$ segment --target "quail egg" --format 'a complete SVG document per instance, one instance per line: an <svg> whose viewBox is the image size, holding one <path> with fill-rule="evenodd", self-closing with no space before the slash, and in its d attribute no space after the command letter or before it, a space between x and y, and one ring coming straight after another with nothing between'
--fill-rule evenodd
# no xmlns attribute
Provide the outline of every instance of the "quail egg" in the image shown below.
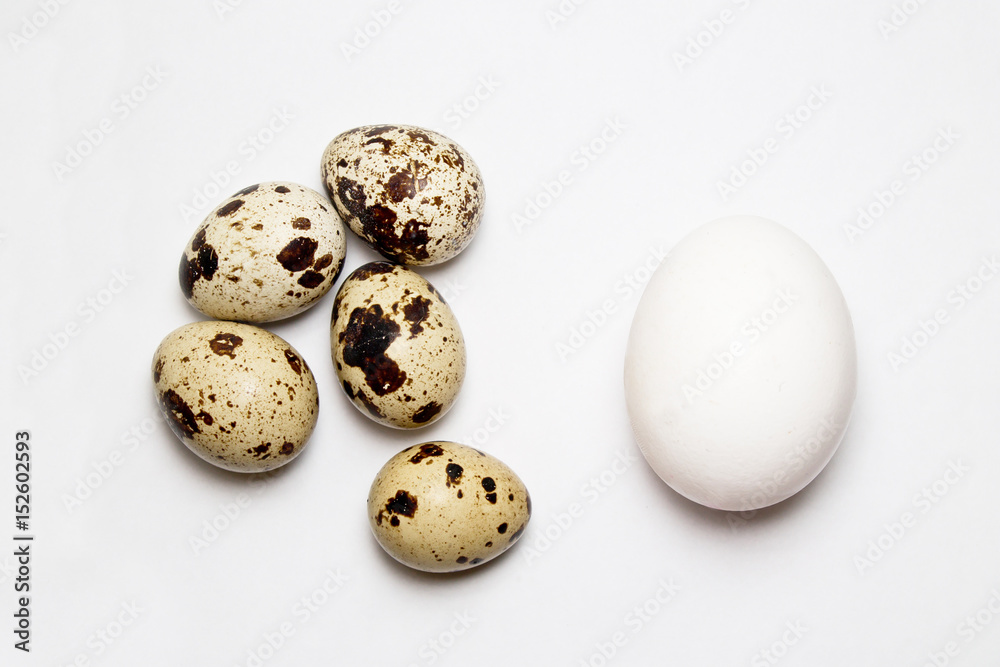
<svg viewBox="0 0 1000 667"><path fill-rule="evenodd" d="M159 406L173 432L197 456L221 468L238 472L262 472L285 465L302 452L316 424L319 406L317 388L312 373L302 356L280 337L252 325L222 321L200 321L182 326L165 337L153 356L152 375Z"/></svg>
<svg viewBox="0 0 1000 667"><path fill-rule="evenodd" d="M481 173L469 154L455 142L433 131L408 125L370 125L356 128L340 134L327 146L322 159L322 177L339 214L352 230L383 256L407 265L429 265L441 263L457 255L472 241L482 217L485 191Z"/></svg>
<svg viewBox="0 0 1000 667"><path fill-rule="evenodd" d="M343 389L359 410L379 423L405 429L426 426L441 418L454 403L464 379L466 367L465 343L458 323L451 309L434 287L411 269L387 262L372 262L359 267L346 278L335 299L331 323L331 351L337 375Z"/></svg>
<svg viewBox="0 0 1000 667"><path fill-rule="evenodd" d="M415 569L431 572L450 572L468 569L497 557L511 547L523 533L531 515L531 498L523 482L508 466L498 459L476 449L458 443L437 441L412 446L391 458L378 473L370 489L367 506L370 526L378 543L396 560Z"/></svg>
<svg viewBox="0 0 1000 667"><path fill-rule="evenodd" d="M184 249L179 268L179 278L183 294L196 309L213 318L260 323L286 318L306 310L331 289L343 265L346 243L343 225L322 195L306 187L288 182L266 182L247 187L225 200L207 216Z"/></svg>

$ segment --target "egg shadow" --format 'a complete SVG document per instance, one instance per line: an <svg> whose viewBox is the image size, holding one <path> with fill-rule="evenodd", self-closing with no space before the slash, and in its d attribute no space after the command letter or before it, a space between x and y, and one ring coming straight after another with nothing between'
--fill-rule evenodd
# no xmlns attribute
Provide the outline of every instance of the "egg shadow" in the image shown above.
<svg viewBox="0 0 1000 667"><path fill-rule="evenodd" d="M409 446L431 441L431 438L419 436L421 432L426 433L429 428L447 417L447 413L433 422L414 429L399 429L380 423L367 416L357 404L345 392L341 381L333 370L333 382L338 387L337 392L351 407L346 412L351 416L347 417L360 431L365 432L365 441L386 441L397 447L399 452Z"/></svg>
<svg viewBox="0 0 1000 667"><path fill-rule="evenodd" d="M830 480L837 476L843 457L836 455L845 447L849 446L853 431L848 428L842 441L830 461L805 487L788 498L772 505L754 510L736 511L716 509L697 503L671 488L646 464L644 474L652 480L651 484L659 488L659 492L665 503L677 508L679 512L700 525L709 526L713 531L722 528L734 536L744 532L756 536L762 531L766 532L779 525L797 512L805 512L810 503L815 503L825 493L829 493L829 485L837 483Z"/></svg>
<svg viewBox="0 0 1000 667"><path fill-rule="evenodd" d="M410 583L427 584L435 586L448 585L456 585L482 575L485 572L495 567L497 562L503 559L510 550L517 545L512 545L505 551L490 560L473 567L453 572L427 572L413 568L398 561L382 548L370 530L369 533L369 544L371 549L379 552L379 559L384 565L385 571Z"/></svg>

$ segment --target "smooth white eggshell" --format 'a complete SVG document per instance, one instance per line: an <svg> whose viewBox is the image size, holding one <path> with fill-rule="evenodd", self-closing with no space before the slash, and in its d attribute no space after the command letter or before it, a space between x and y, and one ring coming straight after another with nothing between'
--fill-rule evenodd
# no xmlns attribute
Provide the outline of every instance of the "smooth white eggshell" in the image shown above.
<svg viewBox="0 0 1000 667"><path fill-rule="evenodd" d="M625 364L626 400L635 436L648 463L668 485L693 501L722 510L752 510L778 503L801 490L822 471L843 439L856 394L857 368L854 332L848 308L836 281L819 256L801 238L774 222L753 216L735 216L714 221L695 230L672 249L646 287L635 314L629 338Z"/></svg>

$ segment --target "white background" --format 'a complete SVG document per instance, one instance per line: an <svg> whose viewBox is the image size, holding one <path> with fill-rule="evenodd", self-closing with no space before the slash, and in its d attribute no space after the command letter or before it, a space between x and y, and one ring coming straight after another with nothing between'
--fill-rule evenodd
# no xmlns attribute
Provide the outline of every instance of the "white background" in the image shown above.
<svg viewBox="0 0 1000 667"><path fill-rule="evenodd" d="M248 0L224 13L210 2L69 2L46 19L38 3L17 0L2 9L2 214L0 218L3 353L0 544L13 544L13 434L30 428L33 456L32 654L13 650L13 546L0 548L0 665L257 665L411 665L602 664L617 632L620 645L608 665L923 665L931 658L962 667L997 664L1000 646L1000 577L997 344L1000 280L986 281L970 301L954 296L1000 248L997 157L1000 152L1000 4L909 0L898 30L887 32L896 1L586 2L555 23L556 2L401 1L385 28L369 22L389 4ZM462 144L480 164L488 190L486 213L477 239L457 260L421 272L448 295L468 341L469 373L458 403L444 419L417 433L392 432L364 418L339 391L329 358L328 325L333 293L304 315L267 327L292 343L315 369L323 408L306 453L263 483L215 470L191 455L158 420L149 371L152 352L166 333L201 316L184 302L176 278L180 251L204 215L224 196L260 180L292 180L320 190L319 160L327 141L352 126L386 121L438 128ZM700 223L737 212L763 215L789 227L815 248L842 285L857 331L860 383L854 417L841 449L817 480L791 500L747 518L704 509L671 492L645 465L631 436L621 387L624 348L645 267ZM385 460L405 446L432 438L477 443L516 470L532 492L535 514L520 544L499 560L459 576L432 576L410 571L386 557L370 535L365 514L367 487ZM771 137L778 149L728 198L717 187ZM947 319L906 364L888 360L939 309ZM861 235L846 230L896 179L903 191ZM250 500L204 550L191 547L238 497ZM376 255L352 237L343 275ZM554 200L539 195L563 170L569 182ZM544 206L527 226L515 224L531 198ZM285 625L293 630L275 653L264 642ZM331 571L348 578L333 595L321 591ZM558 352L582 326L588 336L572 353ZM957 138L935 155L934 138L949 127ZM662 581L679 588L669 603L656 602ZM676 60L698 38L706 45L686 64ZM797 111L805 120L790 134L778 123ZM238 171L222 189L212 184L232 161ZM105 118L112 129L96 146L86 144ZM911 159L925 151L937 160L923 171ZM829 98L803 110L814 88ZM269 136L276 111L291 118ZM301 598L324 600L306 616ZM594 160L579 151L593 141Z"/></svg>

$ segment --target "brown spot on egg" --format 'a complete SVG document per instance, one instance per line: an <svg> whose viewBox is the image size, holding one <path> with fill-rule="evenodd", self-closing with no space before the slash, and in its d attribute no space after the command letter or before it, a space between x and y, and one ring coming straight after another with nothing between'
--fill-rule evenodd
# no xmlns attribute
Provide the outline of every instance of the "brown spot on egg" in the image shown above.
<svg viewBox="0 0 1000 667"><path fill-rule="evenodd" d="M182 254L178 275L181 288L184 295L188 299L192 298L194 285L201 276L201 270L197 256L190 260L187 258L186 254Z"/></svg>
<svg viewBox="0 0 1000 667"><path fill-rule="evenodd" d="M458 164L460 169L464 172L465 163L460 151L455 145L451 145L450 149L454 155L455 159ZM476 184L474 180L472 183L473 188L476 188Z"/></svg>
<svg viewBox="0 0 1000 667"><path fill-rule="evenodd" d="M284 442L279 451L282 455L290 455L294 450L294 445L289 442Z"/></svg>
<svg viewBox="0 0 1000 667"><path fill-rule="evenodd" d="M391 148L393 144L392 140L381 137L376 137L371 139L364 143L364 145L370 145L376 143L380 143L382 147L382 153L388 153Z"/></svg>
<svg viewBox="0 0 1000 667"><path fill-rule="evenodd" d="M380 135L393 130L397 129L396 126L388 125L379 125L377 126L373 126L369 128L365 132L365 136L372 137Z"/></svg>
<svg viewBox="0 0 1000 667"><path fill-rule="evenodd" d="M191 247L192 252L196 252L205 244L206 240L207 231L207 227L202 227L196 234L192 240Z"/></svg>
<svg viewBox="0 0 1000 667"><path fill-rule="evenodd" d="M218 267L218 256L215 250L211 245L206 244L201 246L198 252L198 263L200 267L200 273L206 280L211 281Z"/></svg>
<svg viewBox="0 0 1000 667"><path fill-rule="evenodd" d="M313 271L320 271L325 268L329 266L333 263L333 255L330 253L328 253L318 258L317 258L313 266Z"/></svg>
<svg viewBox="0 0 1000 667"><path fill-rule="evenodd" d="M399 526L400 522L398 517L394 515L393 515L390 520L390 526L391 524L394 528L395 527Z"/></svg>
<svg viewBox="0 0 1000 667"><path fill-rule="evenodd" d="M427 174L420 178L417 174L422 166L426 170L426 166L418 163L412 163L409 169L402 169L389 178L386 187L386 192L393 203L400 203L404 198L413 199L418 192L426 187L429 180Z"/></svg>
<svg viewBox="0 0 1000 667"><path fill-rule="evenodd" d="M385 262L370 262L354 270L347 280L355 280L359 281L366 280L376 275L384 274L393 272L395 265Z"/></svg>
<svg viewBox="0 0 1000 667"><path fill-rule="evenodd" d="M444 455L444 450L439 446L433 443L425 443L420 446L418 452L409 459L412 464L417 464L429 457L436 457Z"/></svg>
<svg viewBox="0 0 1000 667"><path fill-rule="evenodd" d="M324 275L313 270L309 270L302 274L296 282L306 288L311 289L316 287L323 283L325 279Z"/></svg>
<svg viewBox="0 0 1000 667"><path fill-rule="evenodd" d="M481 482L482 487L488 492L492 492L495 491L496 487L495 481L490 477L484 477Z"/></svg>
<svg viewBox="0 0 1000 667"><path fill-rule="evenodd" d="M427 134L417 129L411 129L406 131L406 133L410 139L416 142L421 142L433 146L437 143L430 138Z"/></svg>
<svg viewBox="0 0 1000 667"><path fill-rule="evenodd" d="M159 382L164 365L164 360L161 358L157 358L153 370L153 374L154 384Z"/></svg>
<svg viewBox="0 0 1000 667"><path fill-rule="evenodd" d="M217 217L224 217L229 215L241 208L244 203L244 201L240 199L236 199L231 201L219 209L216 213Z"/></svg>
<svg viewBox="0 0 1000 667"><path fill-rule="evenodd" d="M406 375L393 360L386 356L385 352L400 333L399 325L384 314L380 305L376 304L366 309L356 308L352 311L349 323L344 331L340 333L340 341L344 343L343 352L344 362L363 371L368 385L378 396L383 396L401 387L406 379Z"/></svg>
<svg viewBox="0 0 1000 667"><path fill-rule="evenodd" d="M297 237L288 243L277 255L278 262L287 270L294 272L302 271L308 268L314 262L314 255L318 245L316 241L310 238L304 237Z"/></svg>
<svg viewBox="0 0 1000 667"><path fill-rule="evenodd" d="M200 432L194 413L182 397L171 388L159 395L159 401L162 408L171 418L168 423L171 429L179 438L190 439L194 433Z"/></svg>
<svg viewBox="0 0 1000 667"><path fill-rule="evenodd" d="M417 295L403 308L404 317L409 324L411 339L423 331L422 323L427 319L432 302L424 297Z"/></svg>
<svg viewBox="0 0 1000 667"><path fill-rule="evenodd" d="M427 230L429 224L420 222L414 218L407 222L398 238L396 254L402 257L410 257L414 259L425 259L429 257L429 253L426 246L430 239Z"/></svg>
<svg viewBox="0 0 1000 667"><path fill-rule="evenodd" d="M285 186L281 185L280 185L276 187L275 186L275 191L282 194L290 193L290 189Z"/></svg>
<svg viewBox="0 0 1000 667"><path fill-rule="evenodd" d="M406 491L402 490L398 490L395 496L389 499L386 503L385 507L387 512L408 517L413 517L417 507L417 498Z"/></svg>
<svg viewBox="0 0 1000 667"><path fill-rule="evenodd" d="M459 564L464 564L468 562L468 558L464 556L459 556L455 561Z"/></svg>
<svg viewBox="0 0 1000 667"><path fill-rule="evenodd" d="M464 471L462 467L455 463L449 463L446 467L446 472L447 478L446 485L450 487L453 484L459 484L461 480Z"/></svg>
<svg viewBox="0 0 1000 667"><path fill-rule="evenodd" d="M284 349L284 355L291 368L295 371L297 375L301 375L302 365L301 359L290 349Z"/></svg>
<svg viewBox="0 0 1000 667"><path fill-rule="evenodd" d="M384 255L393 259L407 258L416 259L426 259L429 255L426 245L429 240L426 223L420 223L414 219L409 221L401 230L397 230L397 215L395 211L379 204L367 206L367 197L363 185L346 178L339 178L336 184L336 193L330 193L347 211L361 223L362 234L373 247Z"/></svg>
<svg viewBox="0 0 1000 667"><path fill-rule="evenodd" d="M254 184L243 189L238 192L236 196L243 196L255 191L259 188L259 184Z"/></svg>
<svg viewBox="0 0 1000 667"><path fill-rule="evenodd" d="M247 453L251 453L257 458L267 458L269 454L271 443L265 443L255 447L247 449Z"/></svg>
<svg viewBox="0 0 1000 667"><path fill-rule="evenodd" d="M509 544L515 542L522 534L527 524L524 524L519 528L512 534L508 541Z"/></svg>
<svg viewBox="0 0 1000 667"><path fill-rule="evenodd" d="M227 356L232 359L235 359L235 349L243 344L243 339L235 334L227 333L219 333L209 342L209 346L216 355L223 356Z"/></svg>
<svg viewBox="0 0 1000 667"><path fill-rule="evenodd" d="M412 422L419 424L426 423L436 416L442 410L442 405L436 402L431 401L415 412L412 418Z"/></svg>
<svg viewBox="0 0 1000 667"><path fill-rule="evenodd" d="M203 410L195 417L200 420L206 425L213 425L214 421L213 417L208 413Z"/></svg>
<svg viewBox="0 0 1000 667"><path fill-rule="evenodd" d="M299 230L307 230L311 228L311 221L307 218L303 217L299 217L292 220L292 228Z"/></svg>

